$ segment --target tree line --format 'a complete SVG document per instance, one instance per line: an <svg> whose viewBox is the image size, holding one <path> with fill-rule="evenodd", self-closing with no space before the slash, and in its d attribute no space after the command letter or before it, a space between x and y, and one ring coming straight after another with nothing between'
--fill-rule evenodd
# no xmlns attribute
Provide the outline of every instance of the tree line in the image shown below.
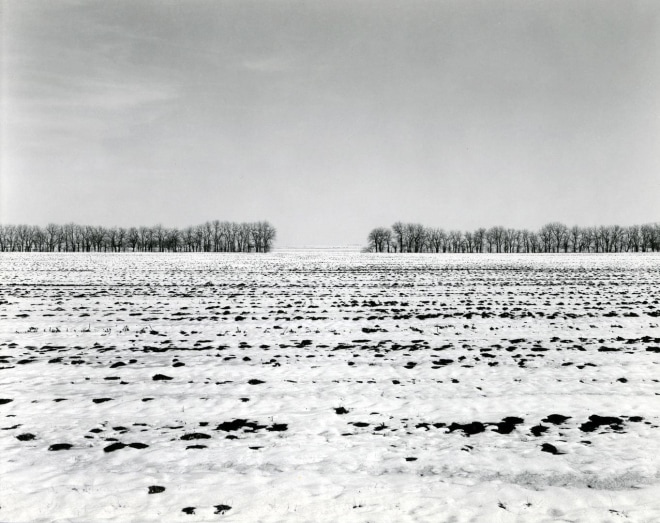
<svg viewBox="0 0 660 523"><path fill-rule="evenodd" d="M500 253L603 252L660 252L660 223L629 226L625 227L620 225L587 227L574 226L570 228L562 223L556 222L546 224L537 231L496 226L489 229L481 228L474 231L463 232L458 230L446 231L440 228L426 227L420 224L396 222L391 228L379 227L372 230L368 236L368 244L364 251L368 252L421 253L425 252Z"/></svg>
<svg viewBox="0 0 660 523"><path fill-rule="evenodd" d="M159 224L151 227L109 227L72 224L59 225L51 223L44 227L25 225L0 225L0 251L81 252L269 252L272 248L276 235L276 229L266 221L247 223L222 222L215 220L200 225L183 228L166 228Z"/></svg>

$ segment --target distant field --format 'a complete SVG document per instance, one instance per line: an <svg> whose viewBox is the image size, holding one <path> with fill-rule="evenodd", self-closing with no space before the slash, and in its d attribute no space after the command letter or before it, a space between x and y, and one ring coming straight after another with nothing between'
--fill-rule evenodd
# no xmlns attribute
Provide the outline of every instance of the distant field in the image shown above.
<svg viewBox="0 0 660 523"><path fill-rule="evenodd" d="M0 521L416 521L660 521L660 254L576 255L374 255L344 252L289 251L264 255L192 254L0 254Z"/></svg>

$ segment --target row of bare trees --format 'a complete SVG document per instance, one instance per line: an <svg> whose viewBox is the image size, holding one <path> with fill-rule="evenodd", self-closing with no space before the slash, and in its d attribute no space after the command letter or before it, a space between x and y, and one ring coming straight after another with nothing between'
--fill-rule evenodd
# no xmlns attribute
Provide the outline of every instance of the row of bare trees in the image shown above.
<svg viewBox="0 0 660 523"><path fill-rule="evenodd" d="M419 253L424 252L513 253L568 252L660 252L660 223L623 227L618 225L589 227L574 226L570 228L559 222L548 223L537 231L523 230L498 226L489 229L481 228L474 231L463 232L458 230L446 231L440 228L429 228L420 224L396 222L391 228L379 227L372 230L368 236L367 252L398 252Z"/></svg>
<svg viewBox="0 0 660 523"><path fill-rule="evenodd" d="M87 252L269 252L272 248L276 235L276 229L266 221L250 223L221 222L217 220L181 229L164 227L161 225L125 228L121 227L85 226L72 223L63 225L49 224L45 227L25 225L0 225L0 251Z"/></svg>

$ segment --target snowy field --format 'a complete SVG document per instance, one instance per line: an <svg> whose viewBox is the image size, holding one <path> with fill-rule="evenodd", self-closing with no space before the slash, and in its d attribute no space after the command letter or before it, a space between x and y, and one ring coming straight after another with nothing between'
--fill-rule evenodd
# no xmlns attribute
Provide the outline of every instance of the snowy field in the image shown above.
<svg viewBox="0 0 660 523"><path fill-rule="evenodd" d="M626 522L660 521L660 255L373 255L353 253L287 252L266 255L116 254L0 254L0 521L187 521L526 522L549 521Z"/></svg>

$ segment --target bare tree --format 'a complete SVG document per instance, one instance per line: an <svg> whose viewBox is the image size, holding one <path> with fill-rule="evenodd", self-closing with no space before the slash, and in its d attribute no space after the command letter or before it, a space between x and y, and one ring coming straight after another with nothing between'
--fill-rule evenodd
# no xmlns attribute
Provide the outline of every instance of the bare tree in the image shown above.
<svg viewBox="0 0 660 523"><path fill-rule="evenodd" d="M418 252L423 252L426 240L426 231L423 225L410 223L405 225L407 239L408 243L407 247L409 252L420 253Z"/></svg>
<svg viewBox="0 0 660 523"><path fill-rule="evenodd" d="M539 233L531 232L529 236L529 240L531 249L530 253L536 253L540 252L541 248L541 241Z"/></svg>
<svg viewBox="0 0 660 523"><path fill-rule="evenodd" d="M152 227L149 236L155 244L159 252L163 252L166 235L166 230L160 223Z"/></svg>
<svg viewBox="0 0 660 523"><path fill-rule="evenodd" d="M564 245L569 233L567 227L563 224L559 222L554 222L544 225L540 232L544 245L544 249L549 252L553 251L558 253Z"/></svg>
<svg viewBox="0 0 660 523"><path fill-rule="evenodd" d="M389 252L389 248L392 238L392 233L390 229L382 227L373 229L368 236L368 240L370 247L375 252L380 253L385 252Z"/></svg>
<svg viewBox="0 0 660 523"><path fill-rule="evenodd" d="M446 235L442 229L438 228L432 228L427 230L427 240L430 250L438 254L444 246Z"/></svg>
<svg viewBox="0 0 660 523"><path fill-rule="evenodd" d="M198 252L202 252L204 246L205 228L203 224L202 225L198 225L193 228L194 233L193 237L194 241L194 251Z"/></svg>
<svg viewBox="0 0 660 523"><path fill-rule="evenodd" d="M222 230L221 225L219 220L215 220L211 223L212 227L212 249L214 252L218 252L221 250L220 246L222 238Z"/></svg>
<svg viewBox="0 0 660 523"><path fill-rule="evenodd" d="M599 226L598 229L598 236L600 240L600 244L603 252L610 252L611 247L613 238L612 235L612 229L608 226Z"/></svg>
<svg viewBox="0 0 660 523"><path fill-rule="evenodd" d="M212 223L207 221L203 224L202 229L202 241L201 250L204 252L210 252L212 249L213 239L213 235L214 229Z"/></svg>
<svg viewBox="0 0 660 523"><path fill-rule="evenodd" d="M486 228L479 228L474 231L474 236L473 234L475 248L476 252L483 252L486 233Z"/></svg>
<svg viewBox="0 0 660 523"><path fill-rule="evenodd" d="M617 225L611 226L612 242L612 247L615 252L622 252L623 248L624 238L624 230L621 226Z"/></svg>
<svg viewBox="0 0 660 523"><path fill-rule="evenodd" d="M640 248L641 240L641 229L639 225L634 225L627 228L626 233L626 250L628 251L639 252Z"/></svg>
<svg viewBox="0 0 660 523"><path fill-rule="evenodd" d="M397 222L392 225L392 229L394 236L396 242L398 247L398 252L404 252L404 247L407 242L406 233L406 229L405 225L401 222Z"/></svg>
<svg viewBox="0 0 660 523"><path fill-rule="evenodd" d="M28 252L32 250L32 244L34 235L34 231L32 227L27 225L18 225L16 228L16 235L18 250L24 252Z"/></svg>
<svg viewBox="0 0 660 523"><path fill-rule="evenodd" d="M488 245L488 251L493 253L493 245L498 253L502 252L502 247L504 236L504 228L500 226L492 227L486 231L486 241Z"/></svg>
<svg viewBox="0 0 660 523"><path fill-rule="evenodd" d="M250 225L246 223L238 224L237 237L237 248L238 252L249 252L251 249L251 242L250 244L251 236Z"/></svg>
<svg viewBox="0 0 660 523"><path fill-rule="evenodd" d="M136 252L138 249L139 241L140 237L138 229L132 226L127 232L127 240L128 244L133 252Z"/></svg>
<svg viewBox="0 0 660 523"><path fill-rule="evenodd" d="M464 238L465 249L466 247L467 252L472 253L474 252L474 236L472 232L466 231L463 236Z"/></svg>
<svg viewBox="0 0 660 523"><path fill-rule="evenodd" d="M520 233L518 230L511 228L505 230L503 235L504 239L504 251L510 253L519 252Z"/></svg>
<svg viewBox="0 0 660 523"><path fill-rule="evenodd" d="M8 227L10 226L0 224L0 252L4 252L7 248L7 237Z"/></svg>
<svg viewBox="0 0 660 523"><path fill-rule="evenodd" d="M277 236L277 231L275 227L268 222L262 222L264 230L263 236L264 240L264 252L266 253L271 251Z"/></svg>
<svg viewBox="0 0 660 523"><path fill-rule="evenodd" d="M640 226L640 247L642 252L646 252L650 250L656 250L653 248L654 244L654 228L652 224L645 224Z"/></svg>
<svg viewBox="0 0 660 523"><path fill-rule="evenodd" d="M653 224L652 251L656 251L660 250L660 223Z"/></svg>
<svg viewBox="0 0 660 523"><path fill-rule="evenodd" d="M523 251L523 252L528 253L532 252L531 247L531 240L530 236L531 234L529 230L525 229L523 229L520 233L520 237L521 247Z"/></svg>
<svg viewBox="0 0 660 523"><path fill-rule="evenodd" d="M576 225L570 228L569 235L572 252L581 252L581 240L582 232L580 228Z"/></svg>
<svg viewBox="0 0 660 523"><path fill-rule="evenodd" d="M32 226L33 234L32 249L36 251L47 251L49 250L46 239L46 233L41 227L37 226Z"/></svg>
<svg viewBox="0 0 660 523"><path fill-rule="evenodd" d="M462 231L454 230L449 232L447 239L449 245L452 252L457 253L462 250L462 246L463 236L461 232Z"/></svg>
<svg viewBox="0 0 660 523"><path fill-rule="evenodd" d="M232 238L233 231L233 227L231 223L226 221L220 223L220 241L221 239L220 251L227 252L231 251L230 244L234 243L233 242L233 236Z"/></svg>
<svg viewBox="0 0 660 523"><path fill-rule="evenodd" d="M125 241L127 234L127 230L122 227L121 227L117 229L116 243L118 252L120 252L124 251L125 247Z"/></svg>
<svg viewBox="0 0 660 523"><path fill-rule="evenodd" d="M51 252L55 251L55 247L60 244L61 239L62 229L58 224L50 223L46 226L45 230L47 250Z"/></svg>
<svg viewBox="0 0 660 523"><path fill-rule="evenodd" d="M540 229L538 234L541 245L544 252L551 252L553 243L554 235L553 229L551 225L547 224Z"/></svg>

